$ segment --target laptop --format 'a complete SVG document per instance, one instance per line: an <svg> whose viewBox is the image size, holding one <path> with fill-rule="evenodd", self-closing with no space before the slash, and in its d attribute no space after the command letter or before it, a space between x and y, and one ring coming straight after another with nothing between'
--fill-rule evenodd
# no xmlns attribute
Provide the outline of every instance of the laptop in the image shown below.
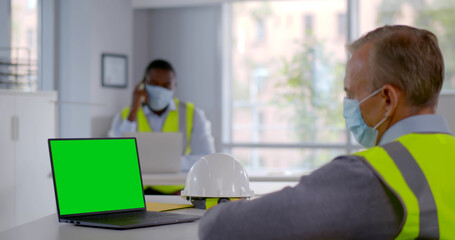
<svg viewBox="0 0 455 240"><path fill-rule="evenodd" d="M48 139L56 202L59 222L70 223L77 225L117 229L127 229L186 222L197 220L200 216L185 215L181 214L146 211L140 166L135 138L111 138L107 139Z"/></svg>
<svg viewBox="0 0 455 240"><path fill-rule="evenodd" d="M137 133L122 133L122 137L135 137L137 140L139 155L142 173L146 174L167 173L165 174L174 173L179 173L181 169L181 158L184 150L182 145L183 138L182 133L178 132L139 132Z"/></svg>

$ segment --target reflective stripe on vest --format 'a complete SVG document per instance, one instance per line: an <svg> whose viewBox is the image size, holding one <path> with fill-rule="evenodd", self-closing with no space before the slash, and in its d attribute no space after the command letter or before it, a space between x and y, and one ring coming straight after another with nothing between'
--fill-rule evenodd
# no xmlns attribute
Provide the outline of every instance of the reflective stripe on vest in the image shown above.
<svg viewBox="0 0 455 240"><path fill-rule="evenodd" d="M384 184L391 190L400 201L404 211L404 215L401 224L400 232L396 234L396 239L455 239L455 197L455 137L445 134L421 134L413 133L401 137L394 142L366 150L355 154L364 158Z"/></svg>
<svg viewBox="0 0 455 240"><path fill-rule="evenodd" d="M188 103L181 102L176 98L174 98L176 109L169 112L164 123L162 128L162 132L182 132L183 138L187 140L183 142L184 146L184 155L189 155L191 152L191 138L192 134L195 104L191 103L187 102ZM152 130L144 113L143 108L139 108L136 115L137 119L137 132L151 132ZM128 116L130 111L130 107L127 107L122 110L122 119L126 119Z"/></svg>
<svg viewBox="0 0 455 240"><path fill-rule="evenodd" d="M181 102L176 98L174 98L176 109L169 112L164 123L162 128L162 132L182 132L184 141L184 155L189 155L191 152L191 139L193 127L193 122L195 105L193 103L185 102L187 103ZM137 132L151 132L152 130L145 115L142 106L137 112L136 119L137 117ZM167 194L172 194L183 189L184 189L184 185L169 186L165 185L154 185L156 186L151 186L151 188L162 193ZM127 107L122 110L122 119L126 119L128 116L130 111L130 107Z"/></svg>

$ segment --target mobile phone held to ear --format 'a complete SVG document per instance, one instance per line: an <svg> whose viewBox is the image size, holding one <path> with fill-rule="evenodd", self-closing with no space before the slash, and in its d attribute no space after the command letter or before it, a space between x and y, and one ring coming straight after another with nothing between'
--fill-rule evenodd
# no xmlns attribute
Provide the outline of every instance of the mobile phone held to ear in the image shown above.
<svg viewBox="0 0 455 240"><path fill-rule="evenodd" d="M139 91L143 91L145 87L145 78L143 78L142 82L139 84L138 89ZM143 104L146 103L145 100L145 96L141 96L140 102Z"/></svg>
<svg viewBox="0 0 455 240"><path fill-rule="evenodd" d="M142 82L142 84L141 82L138 88L138 90L142 91L143 89L144 91L145 85L146 84Z"/></svg>

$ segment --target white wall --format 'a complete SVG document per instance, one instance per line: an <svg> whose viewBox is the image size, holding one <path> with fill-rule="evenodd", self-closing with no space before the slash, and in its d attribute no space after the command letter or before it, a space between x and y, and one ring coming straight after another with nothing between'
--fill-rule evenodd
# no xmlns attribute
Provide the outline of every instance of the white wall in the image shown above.
<svg viewBox="0 0 455 240"><path fill-rule="evenodd" d="M150 10L135 10L133 16L134 14L133 29L133 51L134 55L133 68L133 74L134 82L138 83L144 76L145 69L151 59L149 55L150 51L151 42L150 37L151 27L149 26Z"/></svg>
<svg viewBox="0 0 455 240"><path fill-rule="evenodd" d="M112 116L124 106L129 104L132 87L131 77L132 73L131 67L132 51L132 29L133 13L130 0L65 0L59 2L58 50L58 87L61 104L59 109L60 113L59 137L101 137L106 136ZM127 55L129 63L128 74L129 81L128 88L122 89L101 87L101 53L114 53Z"/></svg>
<svg viewBox="0 0 455 240"><path fill-rule="evenodd" d="M92 130L92 137L105 137L109 128L113 115L118 112L124 107L130 105L133 88L132 70L133 62L133 11L130 0L97 0L92 2L92 8L91 37L92 41L91 50L91 63L92 67L91 74L91 101L98 104L102 104L103 106L92 108L91 116ZM114 88L106 88L101 86L101 57L102 53L111 53L127 55L128 61L128 87L124 89Z"/></svg>
<svg viewBox="0 0 455 240"><path fill-rule="evenodd" d="M135 58L135 80L139 81L148 62L153 59L160 58L169 60L175 68L177 76L177 87L176 96L182 100L194 102L196 106L204 110L207 117L212 123L212 132L214 136L217 150L220 151L221 137L221 67L221 5L209 5L205 6L146 10L135 10L134 50ZM144 54L148 49L148 55Z"/></svg>
<svg viewBox="0 0 455 240"><path fill-rule="evenodd" d="M91 21L91 1L85 0L70 0L68 1L60 1L59 10L59 69L58 80L59 99L62 103L59 107L59 133L60 137L89 137L91 129L90 121L91 109L89 105L85 105L69 104L75 102L90 102L91 72L91 33L90 29Z"/></svg>

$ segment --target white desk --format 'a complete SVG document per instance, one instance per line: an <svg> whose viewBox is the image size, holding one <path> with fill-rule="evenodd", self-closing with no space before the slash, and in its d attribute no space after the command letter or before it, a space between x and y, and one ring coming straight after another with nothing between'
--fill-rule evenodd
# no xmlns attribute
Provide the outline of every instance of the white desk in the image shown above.
<svg viewBox="0 0 455 240"><path fill-rule="evenodd" d="M277 191L287 186L294 186L300 181L301 175L253 175L249 176L250 182L250 187L254 192L255 196L261 196L265 194ZM185 185L186 177L186 173L180 173L178 174L142 174L143 184L146 185Z"/></svg>
<svg viewBox="0 0 455 240"><path fill-rule="evenodd" d="M142 174L143 185L185 185L187 173L179 173L177 174ZM252 175L249 176L250 182L298 182L301 176L302 175Z"/></svg>
<svg viewBox="0 0 455 240"><path fill-rule="evenodd" d="M168 225L135 229L127 230L116 230L76 226L71 224L59 223L56 213L17 227L0 232L0 240L26 240L30 239L37 240L123 240L143 240L157 239L194 240L198 239L198 221L194 222ZM182 203L188 203L179 196L146 196L146 201L151 202ZM206 211L192 208L175 211L173 213L189 214L202 216Z"/></svg>

